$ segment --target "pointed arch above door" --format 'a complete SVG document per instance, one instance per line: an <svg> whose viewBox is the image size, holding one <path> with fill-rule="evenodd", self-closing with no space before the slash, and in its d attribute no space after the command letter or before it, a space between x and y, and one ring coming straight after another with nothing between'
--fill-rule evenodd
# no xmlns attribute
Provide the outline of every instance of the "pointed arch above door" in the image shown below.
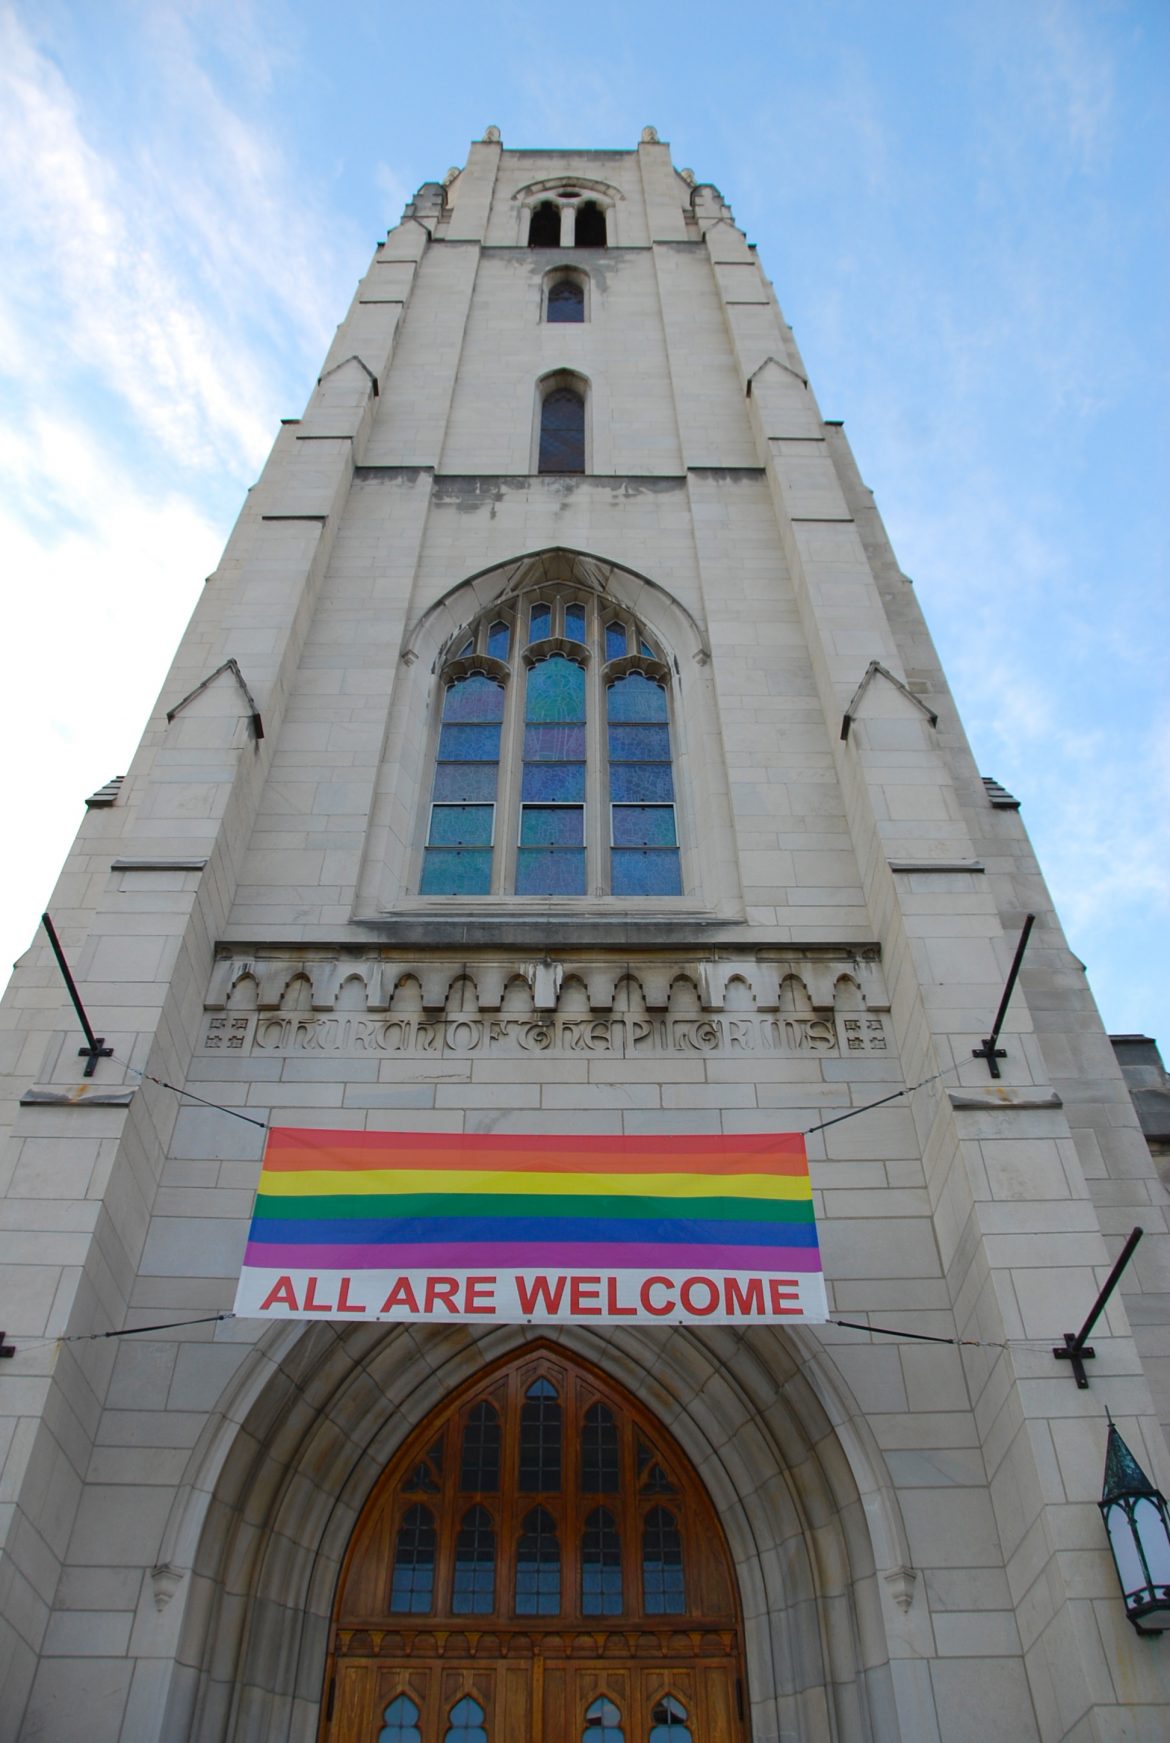
<svg viewBox="0 0 1170 1743"><path fill-rule="evenodd" d="M396 1733L409 1704L420 1743L443 1743L474 1705L483 1713L474 1723L489 1743L585 1737L602 1708L628 1743L648 1743L665 1710L687 1713L691 1735L708 1743L740 1743L743 1733L742 1627L732 1565L718 1515L694 1469L670 1436L635 1399L578 1359L543 1341L495 1365L443 1403L409 1438L372 1491L354 1530L338 1582L323 1705L322 1743L357 1743Z"/></svg>

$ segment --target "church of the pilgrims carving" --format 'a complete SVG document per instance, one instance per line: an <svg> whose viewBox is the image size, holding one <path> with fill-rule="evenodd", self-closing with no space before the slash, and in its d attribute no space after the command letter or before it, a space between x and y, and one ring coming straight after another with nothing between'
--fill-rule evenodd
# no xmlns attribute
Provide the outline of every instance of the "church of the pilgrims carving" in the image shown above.
<svg viewBox="0 0 1170 1743"><path fill-rule="evenodd" d="M1154 1743L1170 1733L1170 1636L1142 1638L1129 1621L1099 1510L1108 1409L1154 1483L1167 1477L1164 1191L1011 796L977 769L917 605L839 425L825 422L770 284L719 189L678 168L651 128L633 151L505 150L494 127L443 182L425 183L373 256L302 417L286 421L191 622L127 776L95 795L48 908L104 1054L92 1069L46 934L21 961L3 1011L11 1133L3 1171L1 1437L0 1739L13 1743L687 1743ZM685 1271L644 1278L640 1298L577 1277L559 1314L497 1315L486 1283L397 1289L395 1316L289 1261L265 1317L231 1317L255 1200L297 1251L295 1184L323 1216L348 1214L329 1169L404 1154L421 1164L368 1174L421 1219L489 1153L542 1169L581 1156L570 1220L586 1245L623 1156L675 1183L780 1133L804 1135L830 1323ZM1085 1389L1052 1349L1081 1324L1126 1233L1148 1231L1093 1336ZM321 1167L299 1186L270 1147L256 1201L267 1130L320 1137ZM996 1049L985 1047L1027 913L1038 916ZM552 1237L554 1199L516 1198L530 1242ZM461 1221L486 1240L501 1221L481 1192Z"/></svg>

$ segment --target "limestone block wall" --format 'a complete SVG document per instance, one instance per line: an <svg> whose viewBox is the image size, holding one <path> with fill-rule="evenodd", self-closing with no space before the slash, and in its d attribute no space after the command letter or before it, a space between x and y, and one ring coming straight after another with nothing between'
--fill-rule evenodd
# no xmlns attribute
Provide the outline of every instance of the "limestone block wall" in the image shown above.
<svg viewBox="0 0 1170 1743"><path fill-rule="evenodd" d="M427 183L370 264L303 418L287 423L196 614L115 806L89 816L51 904L86 999L117 1054L82 1082L72 1021L45 946L24 958L1 1019L13 1135L1 1164L0 1309L19 1356L0 1375L0 1738L63 1738L82 1709L97 1740L314 1736L332 1575L362 1494L429 1398L492 1350L459 1328L273 1328L224 1320L115 1341L50 1341L229 1311L268 1126L469 1132L806 1132L834 1316L972 1343L903 1342L861 1329L570 1333L655 1399L728 1511L746 1598L752 1737L967 1739L1161 1737L1170 1693L1163 1650L1138 1643L1122 1617L1096 1511L1107 1401L1148 1469L1170 1484L1141 1351L1119 1300L1099 1329L1092 1390L1079 1393L1047 1347L1080 1319L1129 1220L1152 1226L1126 1301L1137 1318L1162 1316L1164 1196L1017 817L991 807L918 612L840 431L824 424L772 291L719 191L684 180L652 137L631 153L509 153L487 138L447 189ZM416 876L445 648L478 611L537 571L609 595L653 625L672 661L687 894L651 913L604 898L565 904L422 902ZM535 391L552 367L588 377L592 470L581 478L533 475ZM574 188L606 205L608 249L528 251L525 226L535 199ZM1026 909L1042 920L1008 1027L1000 1083L976 1060ZM588 323L541 326L542 275L568 258L591 273Z"/></svg>

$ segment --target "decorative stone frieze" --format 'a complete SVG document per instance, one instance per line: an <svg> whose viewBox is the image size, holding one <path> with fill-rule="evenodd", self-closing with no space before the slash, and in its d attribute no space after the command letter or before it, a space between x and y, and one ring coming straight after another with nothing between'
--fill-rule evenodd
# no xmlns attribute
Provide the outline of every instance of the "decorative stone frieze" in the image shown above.
<svg viewBox="0 0 1170 1743"><path fill-rule="evenodd" d="M891 1045L885 1017L888 1000L875 952L732 955L544 958L523 963L504 957L341 955L291 951L221 958L207 995L203 1051L245 1054L336 1054L362 1056L409 1054L537 1055L556 1052L623 1056L797 1053L820 1054L886 1053Z"/></svg>

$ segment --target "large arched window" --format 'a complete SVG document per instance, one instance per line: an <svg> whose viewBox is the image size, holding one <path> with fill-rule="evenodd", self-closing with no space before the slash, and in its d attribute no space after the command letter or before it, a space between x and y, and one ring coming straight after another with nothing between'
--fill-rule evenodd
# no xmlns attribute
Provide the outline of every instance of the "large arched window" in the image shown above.
<svg viewBox="0 0 1170 1743"><path fill-rule="evenodd" d="M326 1682L336 1681L322 1733L323 1743L416 1743L506 1743L535 1736L565 1743L688 1743L692 1735L716 1743L745 1743L739 1619L730 1562L718 1517L697 1475L664 1429L633 1399L580 1360L544 1342L512 1354L442 1405L410 1437L367 1501L349 1547L338 1589ZM403 1607L397 1577L404 1553L413 1567L422 1512L426 1513L430 1575ZM420 1477L427 1487L426 1508L416 1499Z"/></svg>
<svg viewBox="0 0 1170 1743"><path fill-rule="evenodd" d="M605 897L677 897L683 892L674 758L671 666L649 630L630 613L581 588L557 584L531 588L490 609L458 637L442 669L442 697L420 888L424 896Z"/></svg>

